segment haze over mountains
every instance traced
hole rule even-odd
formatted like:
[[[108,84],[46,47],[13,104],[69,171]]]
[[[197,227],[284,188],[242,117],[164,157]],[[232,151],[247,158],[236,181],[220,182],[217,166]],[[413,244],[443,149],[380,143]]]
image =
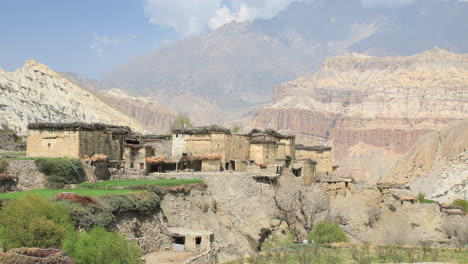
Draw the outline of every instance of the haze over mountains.
[[[455,121],[468,118],[468,54],[455,54],[439,48],[406,57],[375,57],[359,54],[354,54],[328,58],[317,72],[279,86],[274,91],[272,104],[258,112],[252,126],[263,127],[270,125],[279,131],[297,135],[297,141],[312,144],[317,143],[334,145],[334,156],[341,167],[339,171],[341,175],[377,182],[391,164],[412,147],[421,136],[429,132],[442,129]]]
[[[397,8],[371,8],[362,4],[357,0],[320,0],[318,1],[293,2],[288,8],[272,19],[238,23],[233,22],[204,36],[188,38],[132,59],[126,63],[118,66],[103,75],[102,79],[109,87],[122,89],[136,95],[150,96],[175,110],[193,114],[195,119],[206,122],[240,118],[245,115],[252,115],[255,110],[270,102],[272,88],[282,83],[310,73],[317,69],[321,62],[329,56],[351,52],[356,52],[373,55],[410,55],[430,49],[436,46],[455,52],[464,53],[468,52],[468,3],[459,1],[420,0],[406,6]]]

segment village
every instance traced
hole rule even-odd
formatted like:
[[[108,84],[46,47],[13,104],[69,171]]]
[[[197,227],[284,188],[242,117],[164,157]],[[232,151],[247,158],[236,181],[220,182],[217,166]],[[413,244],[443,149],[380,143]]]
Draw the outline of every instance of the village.
[[[243,227],[255,238],[260,230],[276,230],[280,232],[295,232],[294,243],[307,243],[308,225],[301,220],[299,226],[287,218],[299,214],[305,219],[310,212],[319,213],[307,204],[323,203],[320,208],[329,214],[331,209],[347,215],[347,221],[356,222],[362,216],[355,216],[348,204],[368,201],[368,205],[355,210],[367,210],[361,214],[369,214],[367,228],[373,229],[376,221],[399,221],[391,215],[386,219],[379,215],[371,216],[369,212],[376,212],[377,208],[388,207],[392,215],[398,208],[399,215],[420,208],[432,217],[453,216],[464,216],[465,212],[460,207],[443,205],[427,208],[417,204],[417,196],[406,186],[386,184],[373,185],[337,176],[338,167],[333,160],[332,146],[306,146],[296,143],[295,136],[281,134],[271,129],[254,129],[247,133],[234,133],[229,129],[218,126],[211,126],[180,129],[173,129],[170,135],[144,135],[132,132],[132,128],[98,123],[30,123],[26,137],[21,144],[10,145],[11,149],[25,149],[25,159],[10,160],[10,174],[18,178],[17,182],[20,190],[30,190],[46,188],[32,159],[68,159],[79,160],[84,169],[87,183],[95,183],[116,180],[173,179],[200,179],[209,187],[209,193],[196,191],[181,196],[175,191],[162,200],[161,209],[165,213],[150,220],[133,216],[118,228],[127,237],[136,240],[143,250],[146,263],[216,263],[250,251],[248,247],[228,255],[230,246],[245,236],[227,239],[227,234],[235,231],[229,222],[244,219]],[[278,210],[289,216],[277,222],[271,220]],[[353,229],[345,229],[358,242],[363,241]],[[66,197],[76,187],[72,184],[64,188],[72,188],[56,197]],[[250,196],[257,200],[256,204],[240,202]],[[135,230],[149,230],[156,227],[161,233],[157,234]],[[228,221],[223,214],[230,210],[234,210]],[[210,223],[210,218],[217,219],[222,225]],[[449,243],[437,236],[437,243]],[[230,198],[234,188],[237,199]],[[4,134],[5,140],[16,135]],[[347,228],[353,228],[346,222],[342,223]],[[263,206],[273,202],[274,207]],[[219,212],[221,206],[226,208]],[[184,210],[179,206],[187,206]]]
[[[33,123],[28,126],[27,147],[27,157],[67,158],[82,159],[92,172],[89,176],[90,181],[105,178],[109,169],[117,174],[138,174],[190,172],[208,172],[212,173],[225,171],[238,172],[247,172],[257,176],[262,176],[274,178],[287,173],[303,179],[304,185],[309,186],[314,182],[326,181],[331,182],[352,182],[352,179],[339,179],[334,176],[338,167],[333,165],[332,148],[325,146],[303,146],[295,143],[295,136],[281,134],[271,129],[262,130],[254,129],[248,134],[241,134],[233,133],[228,129],[216,126],[185,129],[172,131],[172,135],[143,135],[133,134],[130,128],[126,127],[97,124],[71,123]]]

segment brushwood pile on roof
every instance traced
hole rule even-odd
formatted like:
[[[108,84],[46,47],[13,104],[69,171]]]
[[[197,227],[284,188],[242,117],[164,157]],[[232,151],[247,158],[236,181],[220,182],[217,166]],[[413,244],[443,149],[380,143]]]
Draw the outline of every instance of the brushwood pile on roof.
[[[280,138],[295,138],[295,136],[291,135],[284,135],[272,129],[267,129],[263,130],[257,129],[252,129],[248,135],[251,136],[258,135],[258,134],[274,136]]]
[[[214,125],[210,126],[206,126],[193,128],[181,129],[173,129],[172,131],[173,133],[184,134],[203,134],[218,133],[222,133],[229,134],[231,133],[229,129],[220,126]]]
[[[130,133],[131,129],[127,126],[121,126],[111,125],[100,123],[84,123],[80,122],[66,123],[57,123],[39,122],[37,123],[32,123],[28,124],[28,129],[35,129],[55,131],[71,130],[74,131],[89,131],[104,130],[115,133]]]
[[[296,149],[299,150],[319,151],[324,151],[333,149],[331,148],[333,147],[319,145],[315,146],[305,146],[301,144],[297,144],[299,145],[296,145]]]

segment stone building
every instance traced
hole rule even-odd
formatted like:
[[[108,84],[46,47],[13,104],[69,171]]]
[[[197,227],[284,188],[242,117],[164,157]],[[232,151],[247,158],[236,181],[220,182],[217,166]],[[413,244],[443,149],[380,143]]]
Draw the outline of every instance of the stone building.
[[[125,137],[132,131],[128,127],[120,126],[107,125],[96,123],[32,123],[28,125],[27,148],[26,152],[28,157],[48,157],[83,158],[85,155],[90,157],[96,154],[106,155],[108,161],[121,161],[123,158]]]
[[[200,251],[204,251],[210,249],[214,240],[214,236],[213,232],[209,231],[202,231],[192,230],[177,228],[167,228],[172,237],[173,243],[173,250]]]
[[[310,159],[316,161],[317,165],[316,166],[316,170],[318,174],[329,175],[333,174],[336,167],[333,166],[332,152],[332,148],[327,146],[312,146],[296,145],[296,154],[295,158],[299,160],[306,159]]]
[[[304,159],[300,160],[294,160],[291,165],[291,170],[293,175],[297,177],[302,177],[305,186],[309,186],[313,184],[315,182],[316,178],[316,168],[317,162],[313,160],[309,159]]]
[[[141,171],[145,171],[147,168],[146,159],[150,157],[159,156],[163,157],[167,160],[171,155],[170,153],[171,143],[168,136],[148,135],[133,135],[130,137],[125,139],[124,152],[123,157],[125,161],[125,168],[134,169]]]

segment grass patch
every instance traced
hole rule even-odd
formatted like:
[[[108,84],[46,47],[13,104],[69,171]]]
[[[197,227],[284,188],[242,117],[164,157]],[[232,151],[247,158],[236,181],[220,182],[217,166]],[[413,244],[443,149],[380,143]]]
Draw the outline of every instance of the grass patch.
[[[22,197],[28,194],[35,194],[42,197],[46,198],[50,198],[54,197],[58,194],[64,192],[70,192],[75,193],[79,195],[96,197],[98,196],[102,196],[110,194],[124,194],[137,192],[138,191],[130,190],[108,189],[40,189],[36,190],[26,191],[21,192],[3,193],[0,194],[0,199],[17,199]]]
[[[167,186],[177,186],[185,184],[202,183],[204,182],[198,179],[145,179],[141,180],[112,180],[100,182],[92,183],[82,183],[77,185],[78,187],[83,188],[91,188],[110,187],[108,188],[116,187],[139,186],[144,185]]]
[[[4,159],[17,160],[63,160],[68,158],[52,158],[36,157],[23,157],[17,156],[19,157],[7,157]]]
[[[425,198],[425,194],[421,193],[419,193],[417,197],[417,200],[421,203],[425,203],[429,204],[433,203],[437,203],[438,202],[433,200],[427,199]]]
[[[468,201],[466,200],[458,199],[454,201],[453,200],[452,206],[457,206],[462,207],[465,212],[468,212]]]
[[[3,152],[1,153],[0,154],[0,155],[4,155],[17,156],[26,156],[26,152]]]

